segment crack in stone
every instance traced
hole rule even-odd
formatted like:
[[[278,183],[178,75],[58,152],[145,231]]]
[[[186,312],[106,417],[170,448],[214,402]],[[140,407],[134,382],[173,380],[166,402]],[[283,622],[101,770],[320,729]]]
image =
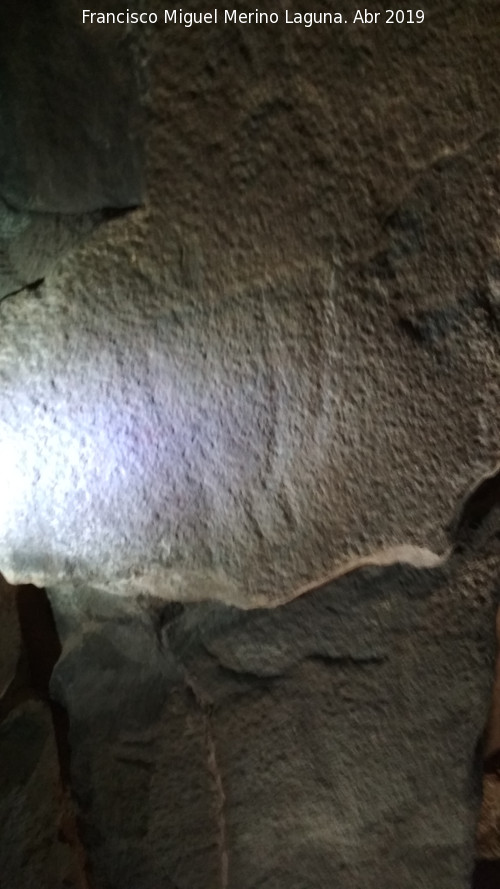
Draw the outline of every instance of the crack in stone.
[[[45,280],[45,277],[41,276],[30,282],[21,285],[17,288],[4,294],[3,296],[0,296],[0,302],[11,298],[21,294],[27,292],[37,291],[43,284]]]
[[[184,666],[185,674],[185,682],[203,716],[208,771],[216,791],[216,821],[218,832],[218,845],[220,857],[219,867],[220,871],[220,889],[228,889],[228,870],[229,860],[227,844],[227,829],[225,813],[226,798],[223,785],[222,777],[217,757],[217,748],[212,725],[213,702],[204,695],[198,687],[195,681]]]
[[[203,718],[204,736],[207,758],[207,768],[215,789],[216,801],[216,823],[218,835],[219,863],[220,889],[228,889],[229,883],[229,859],[227,843],[227,829],[225,813],[226,801],[222,777],[217,756],[217,747],[212,725],[212,717],[214,705],[211,699],[199,686],[194,676],[190,673],[179,652],[175,650],[175,644],[172,638],[171,625],[184,610],[184,606],[174,602],[163,608],[155,622],[155,632],[160,652],[165,650],[164,644],[167,640],[169,649],[183,672],[185,687],[190,693]]]
[[[500,464],[496,464],[494,470],[485,474],[469,489],[458,508],[449,526],[449,532],[454,541],[456,546],[467,541],[481,526],[492,512],[500,506]]]

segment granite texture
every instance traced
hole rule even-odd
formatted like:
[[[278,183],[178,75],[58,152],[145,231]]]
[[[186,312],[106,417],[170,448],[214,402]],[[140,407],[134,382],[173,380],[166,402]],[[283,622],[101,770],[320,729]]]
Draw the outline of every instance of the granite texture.
[[[472,878],[482,751],[494,670],[499,551],[500,437],[499,3],[435,0],[422,25],[260,26],[83,26],[75,2],[4,1],[0,13],[0,298],[0,389],[0,569],[11,583],[47,587],[57,627],[31,591],[0,598],[0,723],[2,866],[8,888],[164,889],[466,889],[495,865],[494,771],[490,771],[477,849],[482,860]],[[493,707],[484,751],[494,762]],[[337,9],[352,19],[352,4],[339,0]]]

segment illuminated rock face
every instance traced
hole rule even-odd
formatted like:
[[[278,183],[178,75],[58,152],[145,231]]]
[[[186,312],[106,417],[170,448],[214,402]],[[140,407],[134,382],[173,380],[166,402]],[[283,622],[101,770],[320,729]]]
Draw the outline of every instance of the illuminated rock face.
[[[498,554],[500,343],[498,65],[500,36],[494,4],[436,3],[424,26],[242,27],[78,28],[81,9],[53,1],[54,16],[21,33],[3,82],[16,94],[20,67],[38,70],[29,49],[42,33],[69,33],[62,56],[28,81],[0,119],[0,215],[0,310],[0,569],[10,581],[48,586],[64,649],[51,688],[70,714],[71,782],[95,889],[155,889],[162,884],[191,889],[283,889],[468,887],[477,802],[472,780],[476,745],[486,720],[493,659],[493,610]],[[45,798],[37,779],[58,773],[47,700],[27,707],[42,740],[32,756],[36,804]],[[10,689],[16,644],[15,620],[0,653],[3,689]],[[81,68],[66,61],[89,41],[89,81],[67,99]],[[15,761],[15,720],[26,715],[6,709],[0,739]],[[47,889],[65,886],[57,835],[51,828],[48,844],[56,856]],[[30,858],[20,818],[9,874]],[[46,131],[38,104],[55,89]],[[34,105],[32,118],[16,118],[18,105]],[[18,15],[10,0],[0,16]]]
[[[498,462],[499,378],[496,269],[498,262],[498,78],[494,77],[498,32],[491,27],[491,9],[477,19],[464,4],[421,27],[240,29],[225,27],[131,29],[132,59],[148,62],[146,152],[147,193],[142,209],[101,227],[37,287],[1,304],[0,464],[2,473],[0,565],[12,581],[88,583],[124,594],[145,591],[176,599],[216,598],[246,606],[281,601],[385,549],[410,546],[404,557],[428,564],[448,547],[446,528],[467,488]],[[100,206],[107,195],[97,182],[93,201],[78,210]],[[121,31],[85,31],[90,42]],[[446,72],[437,60],[451,57]]]

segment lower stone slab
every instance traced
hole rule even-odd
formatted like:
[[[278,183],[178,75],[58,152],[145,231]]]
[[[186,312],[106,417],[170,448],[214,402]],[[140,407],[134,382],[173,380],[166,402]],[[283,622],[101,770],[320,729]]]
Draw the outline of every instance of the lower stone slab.
[[[209,603],[186,606],[139,601],[120,614],[123,602],[91,592],[51,591],[51,597],[65,647],[53,679],[53,691],[70,712],[74,792],[80,808],[84,839],[97,887],[121,889],[133,875],[133,889],[155,889],[159,884],[184,889],[329,889],[333,885],[348,889],[412,889],[432,886],[469,889],[474,859],[474,836],[479,807],[481,735],[488,716],[495,652],[493,560],[468,564],[455,562],[445,570],[420,571],[399,566],[358,572],[276,609],[245,611]]]

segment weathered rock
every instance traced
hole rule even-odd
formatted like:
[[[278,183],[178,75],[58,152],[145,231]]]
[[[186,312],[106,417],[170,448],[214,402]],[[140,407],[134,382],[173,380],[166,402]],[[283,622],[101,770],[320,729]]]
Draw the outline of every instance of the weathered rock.
[[[135,889],[169,885],[184,889],[244,889],[252,886],[323,889],[330,886],[405,889],[438,885],[443,889],[469,888],[480,791],[480,737],[487,718],[494,658],[495,551],[471,566],[456,560],[447,570],[418,571],[400,566],[360,571],[276,609],[246,612],[220,605],[131,604],[91,591],[54,590],[51,598],[65,646],[53,679],[53,691],[68,709],[71,724],[72,778],[95,885],[118,889],[131,879]]]
[[[6,296],[15,294],[26,286],[36,290],[44,277],[54,266],[64,253],[80,244],[85,237],[103,220],[103,214],[70,215],[33,213],[11,209],[0,200],[0,299]]]
[[[247,606],[282,601],[384,550],[407,546],[405,559],[431,565],[449,546],[445,528],[468,487],[498,461],[499,333],[494,317],[491,275],[498,258],[498,29],[493,28],[494,4],[483,4],[480,18],[466,5],[440,2],[422,27],[198,27],[131,28],[127,34],[149,66],[151,115],[147,130],[148,199],[146,208],[99,231],[34,293],[24,293],[1,305],[0,438],[3,507],[0,564],[12,581],[89,583],[121,594],[145,591],[177,599],[217,598]],[[86,33],[91,46],[122,31],[97,25]],[[62,180],[72,182],[75,151]]]
[[[64,649],[52,687],[69,711],[72,784],[96,888],[269,889],[468,887],[478,792],[473,759],[487,714],[494,655],[493,600],[499,549],[466,549],[477,526],[486,534],[499,503],[498,465],[500,364],[498,308],[499,41],[496,4],[437,1],[423,26],[261,27],[138,28],[80,30],[73,3],[53,3],[48,14],[19,34],[3,79],[14,96],[21,70],[39,70],[28,48],[54,27],[69,37],[59,56],[57,42],[40,78],[25,78],[19,97],[36,112],[31,120],[8,108],[0,128],[10,158],[0,177],[0,196],[5,204],[0,262],[4,293],[43,275],[43,284],[0,303],[0,566],[11,580],[49,584]],[[53,268],[53,260],[108,208],[136,202],[135,121],[122,97],[144,64],[149,68],[149,117],[143,122],[149,194],[141,210],[96,229],[84,245]],[[18,724],[34,742],[18,762],[18,791],[53,838],[54,813],[46,815],[38,792],[53,768],[50,734],[28,729],[23,702],[0,725],[7,758],[13,756]],[[73,54],[78,81],[82,46],[89,47],[91,75],[77,96],[82,139],[54,118],[53,98],[66,109],[72,80],[52,81]],[[58,845],[53,858],[33,857],[36,880],[59,880]],[[24,813],[14,823],[9,875],[21,866]],[[129,76],[122,80],[124,56],[131,60]],[[10,0],[0,14],[16,15]],[[12,651],[1,676],[11,674]]]
[[[92,878],[96,886],[118,887],[130,883],[136,889],[145,886],[184,885],[197,889],[217,884],[218,865],[216,808],[211,774],[206,767],[206,718],[183,688],[183,670],[170,653],[161,651],[151,615],[141,613],[131,602],[125,607],[114,597],[109,601],[92,591],[83,591],[78,600],[60,591],[52,597],[62,637],[68,646],[54,674],[53,691],[69,706],[73,794],[79,805],[83,841],[89,853]]]

